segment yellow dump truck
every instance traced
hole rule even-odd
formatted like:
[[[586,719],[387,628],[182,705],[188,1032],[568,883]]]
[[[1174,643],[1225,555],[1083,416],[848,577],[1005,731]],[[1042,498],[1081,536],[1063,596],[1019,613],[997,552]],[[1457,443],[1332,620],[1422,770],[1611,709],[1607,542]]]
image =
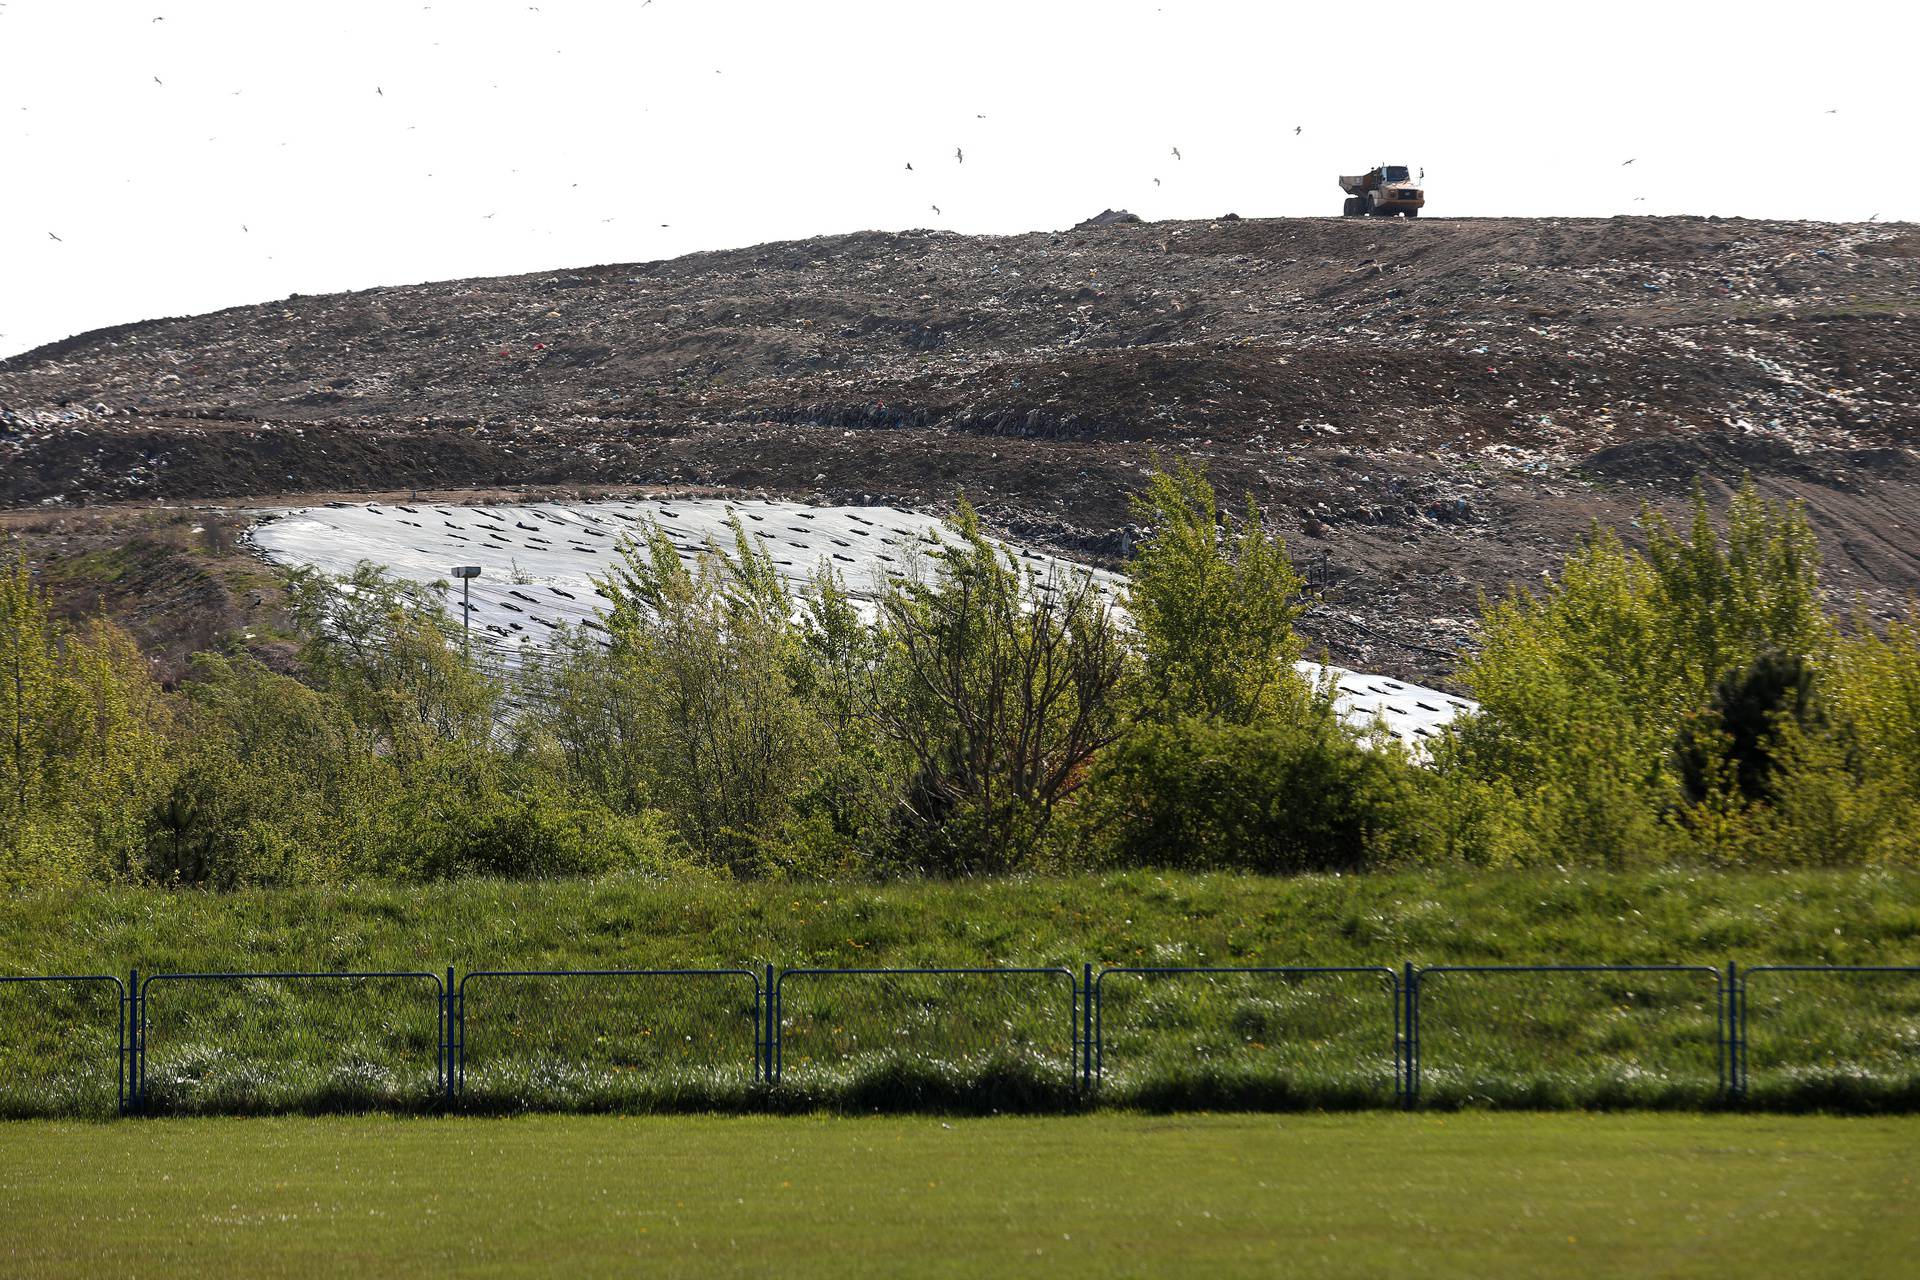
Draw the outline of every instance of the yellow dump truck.
[[[1424,192],[1410,176],[1408,167],[1403,165],[1381,165],[1362,175],[1341,175],[1338,180],[1340,187],[1348,195],[1342,210],[1344,216],[1390,216],[1401,214],[1409,218],[1417,217],[1424,204]]]

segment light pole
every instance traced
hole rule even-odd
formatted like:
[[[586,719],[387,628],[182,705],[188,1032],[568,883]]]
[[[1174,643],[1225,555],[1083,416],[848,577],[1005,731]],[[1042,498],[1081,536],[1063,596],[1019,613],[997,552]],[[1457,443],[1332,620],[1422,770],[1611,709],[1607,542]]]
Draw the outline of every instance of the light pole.
[[[470,657],[471,607],[470,599],[471,581],[480,575],[482,567],[475,565],[462,565],[452,567],[453,576],[462,581],[463,587],[463,656]]]

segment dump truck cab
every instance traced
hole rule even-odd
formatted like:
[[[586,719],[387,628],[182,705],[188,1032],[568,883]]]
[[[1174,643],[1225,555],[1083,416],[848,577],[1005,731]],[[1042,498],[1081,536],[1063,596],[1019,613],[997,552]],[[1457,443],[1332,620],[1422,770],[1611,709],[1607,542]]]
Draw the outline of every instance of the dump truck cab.
[[[1423,190],[1405,165],[1381,165],[1361,175],[1341,175],[1337,181],[1349,198],[1343,204],[1343,216],[1391,216],[1398,214],[1415,218],[1425,203]]]

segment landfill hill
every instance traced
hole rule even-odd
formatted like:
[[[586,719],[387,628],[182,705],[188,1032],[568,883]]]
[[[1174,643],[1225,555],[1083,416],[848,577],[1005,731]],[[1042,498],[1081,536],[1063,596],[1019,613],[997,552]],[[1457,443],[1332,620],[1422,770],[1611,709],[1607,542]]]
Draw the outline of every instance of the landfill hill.
[[[1910,450],[1920,419],[1920,230],[1909,224],[1828,224],[1709,218],[1517,219],[1239,219],[1125,224],[997,238],[926,231],[843,235],[651,262],[375,289],[122,325],[51,344],[0,363],[0,518],[46,558],[97,552],[85,507],[112,504],[123,537],[128,504],[389,494],[695,491],[938,509],[962,489],[1002,533],[1067,554],[1117,566],[1129,517],[1125,501],[1156,456],[1203,460],[1225,491],[1253,493],[1314,574],[1319,599],[1306,625],[1337,662],[1412,676],[1446,676],[1480,592],[1538,579],[1595,519],[1627,526],[1645,501],[1672,505],[1702,476],[1713,493],[1750,473],[1765,493],[1805,499],[1826,549],[1830,589],[1884,612],[1920,588],[1920,471]]]

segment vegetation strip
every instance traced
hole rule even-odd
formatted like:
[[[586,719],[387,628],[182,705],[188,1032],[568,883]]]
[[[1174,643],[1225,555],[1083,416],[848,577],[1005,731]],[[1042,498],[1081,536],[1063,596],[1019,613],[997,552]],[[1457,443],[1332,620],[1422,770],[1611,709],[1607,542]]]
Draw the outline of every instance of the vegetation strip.
[[[1421,966],[1557,964],[1564,955],[1602,955],[1619,964],[1719,963],[1727,955],[1811,965],[1920,965],[1920,880],[1890,872],[1510,872],[1287,877],[1147,874],[871,885],[459,881],[425,893],[412,885],[214,895],[131,889],[20,896],[0,924],[0,971],[125,956],[145,973],[219,970],[241,955],[256,969],[434,971],[450,956],[477,969],[630,969],[799,968],[1079,967],[1098,955],[1101,969],[1356,965],[1402,956]],[[489,1110],[746,1108],[759,1105],[978,1109],[1078,1106],[1065,1001],[1028,988],[840,981],[787,999],[783,1103],[755,1093],[755,983],[739,976],[692,985],[642,979],[473,983],[464,1009],[465,1105]],[[1691,975],[1436,976],[1422,990],[1422,1098],[1424,1105],[1714,1105],[1718,1095],[1714,993]],[[1392,1106],[1394,1009],[1377,974],[1102,978],[1100,1101],[1166,1107]],[[436,1001],[399,983],[364,986],[353,999],[264,981],[178,986],[146,1007],[150,1099],[156,1109],[272,1110],[435,1105]],[[1749,1106],[1913,1106],[1920,982],[1887,976],[1760,972],[1747,978]],[[111,991],[30,998],[0,985],[1,1100],[12,1113],[112,1113],[117,1017]]]

